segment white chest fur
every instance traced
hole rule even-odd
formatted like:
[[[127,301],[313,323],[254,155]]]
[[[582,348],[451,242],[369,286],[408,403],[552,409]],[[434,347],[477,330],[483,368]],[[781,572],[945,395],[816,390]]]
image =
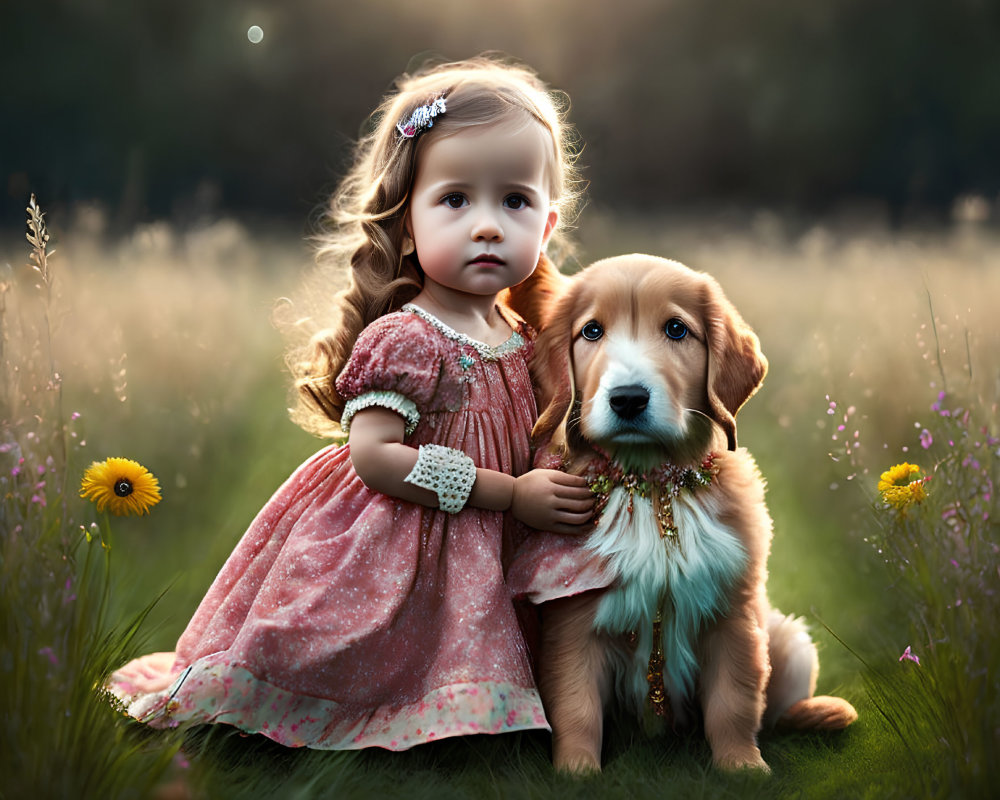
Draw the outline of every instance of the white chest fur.
[[[617,637],[630,632],[637,633],[635,648],[615,650],[611,658],[620,700],[643,717],[648,689],[646,674],[652,645],[653,621],[659,609],[662,617],[663,681],[676,713],[693,691],[697,670],[695,643],[700,630],[717,615],[725,612],[727,591],[746,564],[747,554],[733,531],[719,522],[711,490],[683,491],[672,500],[676,537],[662,538],[652,501],[617,487],[612,490],[598,524],[586,545],[604,558],[618,576],[618,582],[602,597],[594,623],[596,630]]]

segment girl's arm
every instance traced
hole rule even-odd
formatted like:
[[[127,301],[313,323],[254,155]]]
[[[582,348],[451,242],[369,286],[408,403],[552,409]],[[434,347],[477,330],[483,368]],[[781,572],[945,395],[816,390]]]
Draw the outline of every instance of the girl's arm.
[[[578,533],[591,516],[593,497],[584,479],[554,470],[533,470],[516,478],[501,472],[477,467],[476,479],[466,505],[493,511],[510,511],[516,518],[532,527],[559,533]],[[351,421],[349,439],[351,459],[357,473],[368,488],[388,495],[434,508],[438,507],[438,497],[434,492],[408,483],[404,480],[417,462],[418,450],[404,443],[405,421],[397,412],[378,407],[372,407],[356,413]]]

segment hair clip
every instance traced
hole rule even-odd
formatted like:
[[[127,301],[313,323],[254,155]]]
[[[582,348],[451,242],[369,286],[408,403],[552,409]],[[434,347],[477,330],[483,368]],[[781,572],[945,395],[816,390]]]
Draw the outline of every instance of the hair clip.
[[[437,98],[434,102],[416,108],[405,123],[397,123],[396,127],[403,138],[413,138],[433,126],[433,117],[446,112],[446,105],[444,96]]]

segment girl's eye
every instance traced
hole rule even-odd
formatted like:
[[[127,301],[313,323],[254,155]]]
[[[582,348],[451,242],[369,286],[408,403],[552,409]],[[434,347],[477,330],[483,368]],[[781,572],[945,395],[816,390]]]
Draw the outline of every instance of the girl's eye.
[[[514,210],[520,210],[528,205],[527,199],[521,195],[512,195],[504,199],[504,205],[508,208]]]
[[[604,330],[600,323],[595,320],[591,320],[584,325],[581,331],[581,335],[588,341],[596,341],[602,338]]]
[[[445,196],[442,200],[443,204],[451,208],[456,209],[461,208],[466,202],[466,198],[461,194],[457,193],[453,193]]]
[[[680,319],[672,318],[664,325],[664,330],[668,338],[675,340],[681,340],[688,334],[689,330],[687,326]]]

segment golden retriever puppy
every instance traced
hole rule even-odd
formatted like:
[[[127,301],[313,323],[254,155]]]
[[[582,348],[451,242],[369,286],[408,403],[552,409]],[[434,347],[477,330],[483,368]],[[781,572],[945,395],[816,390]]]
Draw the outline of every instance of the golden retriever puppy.
[[[768,368],[756,338],[712,278],[674,262],[642,254],[600,260],[559,287],[542,325],[533,366],[542,409],[535,431],[540,448],[536,463],[586,476],[597,497],[594,530],[580,543],[586,555],[598,557],[615,578],[609,587],[544,604],[540,688],[552,729],[554,766],[571,771],[600,770],[604,709],[613,700],[634,715],[648,731],[686,728],[700,716],[717,767],[767,769],[756,740],[764,723],[799,729],[840,729],[857,719],[855,709],[841,698],[813,696],[818,668],[816,649],[801,620],[772,611],[765,592],[772,525],[764,500],[764,483],[749,452],[737,446],[735,414],[760,385]]]

